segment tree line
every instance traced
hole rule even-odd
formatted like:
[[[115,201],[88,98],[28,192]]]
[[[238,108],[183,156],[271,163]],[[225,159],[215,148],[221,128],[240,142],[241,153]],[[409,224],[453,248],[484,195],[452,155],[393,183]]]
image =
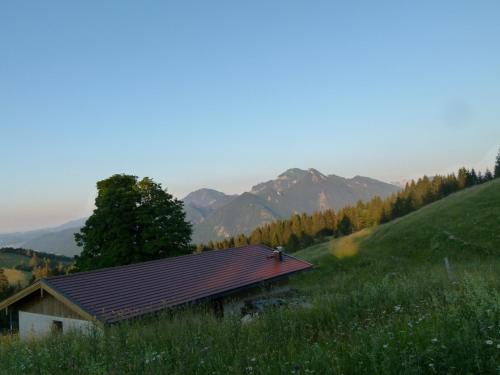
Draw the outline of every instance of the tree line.
[[[196,246],[198,252],[216,249],[224,249],[252,244],[263,244],[273,247],[284,246],[289,253],[305,248],[330,236],[336,237],[350,234],[365,228],[390,221],[417,210],[422,207],[463,189],[487,182],[500,176],[500,150],[495,165],[494,173],[487,169],[484,173],[473,169],[460,168],[457,173],[452,173],[447,175],[425,176],[407,183],[405,188],[385,199],[377,196],[367,202],[358,201],[355,205],[348,206],[338,211],[331,209],[311,214],[294,214],[288,219],[275,221],[258,227],[249,235],[241,234],[219,241],[213,241]]]

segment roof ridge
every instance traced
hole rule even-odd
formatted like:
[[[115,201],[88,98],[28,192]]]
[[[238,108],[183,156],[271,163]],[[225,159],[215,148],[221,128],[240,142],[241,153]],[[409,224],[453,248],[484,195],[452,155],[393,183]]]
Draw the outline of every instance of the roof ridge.
[[[69,277],[76,275],[88,274],[93,273],[99,273],[111,270],[132,267],[157,262],[176,259],[183,258],[206,255],[204,254],[212,254],[215,252],[225,252],[230,251],[239,250],[250,247],[262,248],[268,250],[273,251],[274,249],[266,245],[260,244],[251,244],[247,245],[225,249],[215,249],[198,253],[194,253],[170,257],[166,257],[157,259],[122,265],[107,267],[86,271],[77,272],[68,274],[55,276],[45,277],[40,280],[52,280],[64,278]],[[286,254],[284,255],[291,256]]]

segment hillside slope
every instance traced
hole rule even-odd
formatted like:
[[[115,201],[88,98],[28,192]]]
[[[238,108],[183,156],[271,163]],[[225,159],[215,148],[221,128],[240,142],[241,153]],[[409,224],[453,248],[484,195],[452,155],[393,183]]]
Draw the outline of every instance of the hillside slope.
[[[413,213],[374,229],[365,231],[350,238],[340,239],[333,243],[334,252],[341,254],[343,245],[347,242],[356,242],[356,253],[376,252],[377,256],[393,256],[427,260],[437,257],[447,256],[453,258],[473,257],[477,255],[500,255],[500,180],[495,180],[489,183],[461,191],[425,207]]]

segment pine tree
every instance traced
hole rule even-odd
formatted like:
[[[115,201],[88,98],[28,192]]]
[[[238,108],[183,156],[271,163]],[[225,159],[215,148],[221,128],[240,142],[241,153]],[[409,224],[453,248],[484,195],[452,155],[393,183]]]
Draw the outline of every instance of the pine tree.
[[[253,231],[250,237],[250,244],[261,244],[262,242],[262,229],[259,227]]]
[[[274,232],[272,236],[271,245],[274,249],[275,248],[281,245],[277,232]]]
[[[493,175],[491,171],[488,169],[487,168],[483,178],[485,183],[486,182],[487,182],[493,179]]]
[[[461,189],[467,186],[468,172],[466,168],[463,167],[459,169],[458,174],[458,185],[459,189]]]
[[[343,216],[339,223],[338,224],[338,231],[340,235],[348,235],[352,233],[353,231],[353,225],[351,220],[347,215],[343,215]]]
[[[235,246],[238,247],[244,246],[248,244],[248,240],[245,234],[241,234],[237,236],[235,240]]]
[[[313,237],[306,233],[303,233],[300,239],[300,245],[303,249],[304,248],[311,246],[314,242],[314,241]]]
[[[296,251],[300,249],[300,242],[298,238],[295,234],[292,234],[289,239],[286,245],[286,249],[288,252],[292,252]]]
[[[500,178],[500,149],[497,155],[494,171],[494,178]]]

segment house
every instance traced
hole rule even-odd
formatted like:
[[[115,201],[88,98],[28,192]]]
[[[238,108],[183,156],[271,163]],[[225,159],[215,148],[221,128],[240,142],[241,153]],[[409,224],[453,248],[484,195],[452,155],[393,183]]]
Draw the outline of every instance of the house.
[[[312,268],[311,264],[262,245],[249,245],[243,247],[211,251],[195,254],[162,259],[134,264],[41,279],[8,299],[0,303],[0,312],[4,311],[11,316],[11,326],[18,324],[20,337],[24,339],[34,335],[42,335],[55,330],[63,332],[73,329],[85,330],[97,326],[109,325],[120,321],[139,317],[186,304],[205,301],[212,303],[216,312],[223,314],[223,299],[227,296],[236,296],[244,290],[278,280],[297,272]]]

